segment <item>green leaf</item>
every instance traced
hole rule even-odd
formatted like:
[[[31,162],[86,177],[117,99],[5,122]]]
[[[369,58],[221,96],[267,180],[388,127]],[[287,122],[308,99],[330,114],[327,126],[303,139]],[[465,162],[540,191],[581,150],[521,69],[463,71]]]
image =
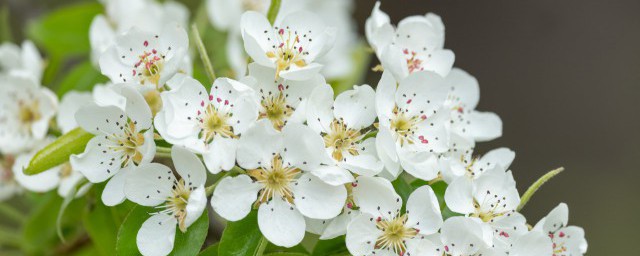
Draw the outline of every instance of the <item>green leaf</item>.
[[[242,220],[234,222],[228,222],[226,227],[222,235],[219,248],[219,255],[223,256],[240,255],[250,256],[261,255],[268,243],[261,233],[258,226],[257,219],[257,211],[254,210]]]
[[[319,240],[314,247],[312,255],[315,256],[319,256],[336,254],[343,253],[348,251],[346,247],[345,240],[345,236],[341,236],[328,240]]]
[[[218,253],[219,243],[214,243],[216,244],[211,245],[199,253],[198,256],[218,256]]]
[[[89,140],[94,137],[94,135],[85,131],[81,128],[77,128],[63,135],[53,142],[37,152],[31,160],[27,168],[22,171],[28,175],[32,175],[40,173],[67,162],[72,154],[79,154],[83,152]]]
[[[397,179],[392,182],[392,184],[398,194],[402,199],[404,203],[403,204],[401,209],[401,213],[405,211],[406,202],[407,202],[410,195],[413,191],[412,187],[407,180],[406,180],[404,175],[400,175]]]
[[[29,24],[27,30],[28,37],[35,41],[38,44],[42,46],[52,55],[63,56],[77,54],[85,54],[90,51],[90,47],[88,34],[90,25],[95,15],[101,13],[103,8],[101,4],[96,1],[91,3],[81,3],[60,8],[48,14]]]
[[[275,253],[269,253],[263,255],[265,256],[309,256],[309,254],[297,252],[273,252]]]
[[[158,209],[150,207],[136,206],[131,211],[122,224],[118,232],[118,236],[116,244],[116,251],[118,255],[140,255],[136,242],[137,233],[144,222],[149,218],[152,213],[158,212]],[[186,233],[182,233],[179,229],[176,232],[174,248],[170,255],[189,255],[193,256],[198,254],[207,235],[209,222],[206,209],[200,218],[189,227]]]
[[[174,248],[170,255],[179,256],[194,256],[198,254],[204,243],[208,232],[209,222],[208,214],[206,208],[198,220],[188,227],[187,232],[183,233],[178,230],[176,233]]]
[[[91,91],[95,85],[99,83],[103,83],[109,80],[104,76],[97,70],[93,66],[90,62],[86,61],[75,66],[66,76],[59,85],[57,92],[58,96],[60,97],[68,92],[73,90],[78,91]]]
[[[104,205],[98,196],[95,201],[94,205],[89,205],[84,212],[82,217],[83,225],[100,255],[108,256],[116,254],[116,244],[118,228],[118,225],[112,213],[112,209]]]

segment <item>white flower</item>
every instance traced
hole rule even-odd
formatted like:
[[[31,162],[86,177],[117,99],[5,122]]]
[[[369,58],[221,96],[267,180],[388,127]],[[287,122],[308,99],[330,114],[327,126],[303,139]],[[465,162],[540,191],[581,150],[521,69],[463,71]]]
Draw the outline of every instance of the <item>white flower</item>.
[[[321,166],[317,169],[311,170],[311,173],[319,177],[329,184],[336,185],[352,182],[354,178],[349,171],[362,175],[373,176],[380,172],[384,166],[378,158],[375,146],[375,138],[363,139],[367,132],[365,129],[370,127],[376,119],[375,104],[375,92],[369,85],[357,86],[353,89],[340,93],[334,103],[332,87],[325,84],[315,88],[310,97],[307,106],[307,123],[317,133],[316,137],[321,137],[323,151],[326,152],[327,165]]]
[[[326,84],[324,78],[318,74],[311,75],[308,79],[299,81],[289,80],[283,78],[273,79],[276,73],[275,69],[262,66],[252,62],[249,66],[249,76],[241,80],[252,88],[260,105],[259,118],[269,120],[276,129],[280,130],[288,123],[303,123],[306,119],[306,104],[310,95],[315,87]]]
[[[360,198],[374,198],[369,200],[356,202],[362,213],[348,225],[346,237],[346,244],[350,253],[357,256],[364,255],[435,255],[438,247],[426,237],[438,232],[443,222],[438,201],[431,187],[423,186],[415,190],[409,197],[406,207],[406,214],[400,212],[402,204],[401,198],[396,194],[360,183],[358,187],[364,186],[360,191],[354,191],[354,194],[361,193]]]
[[[13,166],[13,172],[15,180],[23,187],[29,191],[38,192],[47,192],[57,188],[57,192],[61,197],[66,198],[69,194],[73,192],[77,185],[80,184],[84,177],[80,172],[74,170],[68,162],[62,165],[54,167],[41,173],[33,175],[27,175],[23,173],[23,169],[27,167],[31,159],[36,152],[32,152],[30,153],[22,154],[17,157]]]
[[[156,163],[150,163],[142,165],[134,172],[127,175],[124,188],[127,199],[144,206],[155,207],[159,209],[158,213],[153,213],[151,217],[144,222],[137,234],[136,241],[139,250],[144,256],[155,255],[168,255],[173,249],[176,230],[176,224],[181,232],[186,232],[189,226],[193,224],[202,214],[206,206],[207,200],[205,193],[206,172],[204,167],[196,155],[179,146],[173,146],[171,154],[173,162],[179,177],[175,176],[170,168],[164,165]]]
[[[28,77],[33,78],[36,83],[40,83],[44,68],[44,62],[35,45],[30,41],[24,41],[20,47],[14,44],[8,42],[0,45],[0,74],[5,75],[11,73],[20,73]]]
[[[8,155],[3,155],[0,159],[0,202],[9,199],[15,195],[21,193],[21,188],[18,184],[13,173],[13,166],[15,162],[14,156]]]
[[[96,136],[89,141],[84,152],[79,155],[72,155],[70,160],[74,170],[80,171],[91,183],[99,183],[111,178],[102,194],[102,200],[107,205],[117,205],[125,199],[123,189],[125,178],[125,173],[134,172],[138,165],[150,162],[155,155],[155,145],[153,134],[151,111],[144,99],[137,91],[128,86],[119,86],[122,95],[127,99],[126,106],[124,110],[114,106],[101,107],[96,105],[83,107],[76,114],[76,120],[80,127]]]
[[[442,248],[446,256],[482,256],[483,254],[479,252],[492,246],[491,239],[491,230],[488,229],[488,226],[484,225],[480,219],[468,217],[455,216],[447,219],[442,226],[441,234]]]
[[[540,231],[548,235],[552,242],[553,255],[563,256],[568,255],[580,256],[585,254],[587,251],[588,245],[584,235],[584,231],[581,227],[573,226],[568,226],[568,207],[565,203],[561,203],[555,208],[544,218],[535,225],[534,230]]]
[[[258,64],[276,69],[273,79],[281,78],[293,80],[307,80],[320,71],[322,65],[315,62],[316,59],[324,55],[333,45],[335,30],[331,28],[327,28],[319,17],[311,12],[303,11],[292,13],[283,18],[281,22],[276,23],[273,28],[264,15],[253,11],[243,13],[241,20],[241,26],[245,49],[248,55]]]
[[[451,118],[448,125],[451,135],[452,142],[458,143],[457,148],[473,148],[476,142],[480,142],[492,140],[502,135],[502,122],[499,116],[491,112],[480,112],[475,110],[479,100],[479,88],[477,80],[472,76],[460,69],[454,68],[445,78],[445,82],[450,90],[448,98],[444,105],[450,110]]]
[[[148,33],[160,33],[165,26],[176,23],[184,27],[188,26],[189,13],[186,7],[179,3],[172,1],[168,1],[164,3],[159,3],[154,0],[138,0],[134,1],[124,0],[110,0],[105,2],[105,15],[99,14],[93,20],[89,32],[89,37],[92,50],[91,57],[94,64],[97,65],[101,55],[111,46],[115,43],[116,37],[134,27]]]
[[[373,205],[377,204],[379,199],[375,196],[381,194],[391,195],[395,194],[394,188],[389,180],[379,177],[358,176],[353,183],[344,184],[347,190],[347,199],[341,214],[334,218],[326,220],[318,219],[313,219],[307,218],[307,231],[319,235],[321,240],[331,239],[346,234],[348,224],[356,217],[360,214],[359,205]],[[379,191],[374,193],[370,191]]]
[[[0,152],[4,154],[14,154],[27,151],[34,147],[38,141],[44,139],[49,127],[49,121],[54,115],[58,106],[57,98],[49,89],[42,87],[38,84],[30,77],[22,75],[0,75]]]
[[[483,256],[533,256],[548,255],[559,256],[563,254],[557,255],[552,252],[552,243],[548,236],[537,230],[532,230],[523,235],[519,236],[513,243],[508,245],[508,247],[495,246],[491,248],[487,248],[481,251]]]
[[[253,90],[244,84],[227,78],[219,78],[214,82],[209,94],[199,82],[189,77],[180,75],[169,81],[169,85],[174,89],[161,93],[164,108],[155,116],[155,127],[163,138],[170,143],[184,146],[203,155],[204,161],[210,172],[217,173],[222,170],[230,170],[235,164],[237,142],[243,132],[254,123],[258,116],[258,104],[254,99]]]
[[[455,57],[454,53],[447,49],[443,49],[444,45],[444,26],[439,16],[433,13],[429,13],[423,16],[411,16],[404,19],[399,23],[396,30],[390,25],[388,15],[378,9],[381,3],[377,2],[370,17],[368,18],[365,26],[365,30],[368,41],[374,49],[384,68],[390,70],[397,79],[401,79],[414,72],[426,70],[435,72],[443,76],[447,76],[453,65]]]
[[[442,173],[443,180],[451,186],[455,183],[458,178],[465,178],[465,181],[470,182],[480,177],[484,173],[490,170],[497,169],[504,171],[508,170],[515,157],[515,152],[505,147],[489,151],[481,157],[474,157],[472,150],[467,150],[463,152],[455,152],[449,155],[446,160],[443,160]]]
[[[164,26],[161,32],[152,33],[143,31],[135,27],[132,28],[125,33],[116,37],[115,44],[109,47],[100,57],[100,68],[102,73],[108,77],[115,83],[136,83],[152,89],[161,89],[168,80],[178,72],[184,58],[188,52],[188,46],[189,42],[187,32],[180,26],[174,23]]]
[[[261,231],[268,240],[278,246],[291,247],[301,242],[305,233],[305,217],[319,219],[329,219],[335,217],[341,212],[347,196],[345,186],[333,186],[325,183],[316,177],[302,171],[316,167],[320,164],[307,142],[299,135],[313,133],[308,127],[298,124],[287,125],[282,132],[276,131],[268,120],[260,120],[251,128],[244,133],[240,140],[238,150],[238,164],[247,170],[247,174],[222,179],[217,186],[211,201],[213,209],[224,218],[230,221],[236,221],[245,217],[251,210],[252,206],[258,209],[258,224]]]
[[[400,166],[415,177],[425,180],[434,179],[438,174],[438,167],[437,154],[446,152],[448,148],[448,135],[444,124],[448,121],[448,112],[442,107],[449,91],[444,84],[444,79],[434,72],[417,72],[400,81],[399,86],[389,71],[384,71],[376,91],[376,107],[379,123],[379,131],[376,137],[376,146],[379,157],[385,163],[385,175],[394,179],[399,175]]]
[[[468,182],[466,178],[462,177],[454,181],[447,189],[445,193],[445,201],[450,209],[455,212],[478,218],[488,225],[493,233],[494,244],[501,246],[512,244],[515,239],[527,232],[526,219],[521,214],[515,211],[520,202],[520,197],[513,177],[510,171],[505,172],[501,167],[497,166],[492,169],[487,171],[473,182]]]

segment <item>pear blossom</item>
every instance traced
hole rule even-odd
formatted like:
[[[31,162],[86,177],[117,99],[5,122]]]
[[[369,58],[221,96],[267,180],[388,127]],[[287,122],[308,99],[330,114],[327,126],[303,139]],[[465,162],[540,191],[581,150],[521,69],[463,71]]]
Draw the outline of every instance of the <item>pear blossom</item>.
[[[477,218],[471,217],[454,216],[447,219],[442,226],[441,235],[442,249],[445,256],[480,256],[485,255],[481,252],[488,248],[492,247],[491,232],[486,225],[483,225],[481,220]]]
[[[463,152],[456,152],[450,155],[447,159],[442,161],[443,164],[441,173],[444,180],[446,182],[451,186],[459,177],[464,177],[466,181],[472,181],[480,177],[484,173],[495,168],[499,169],[506,172],[515,158],[515,152],[507,148],[502,148],[494,149],[481,156],[473,156],[473,150],[467,150]]]
[[[487,171],[473,182],[464,182],[464,177],[454,181],[455,186],[449,186],[445,193],[445,202],[452,211],[478,218],[492,229],[494,239],[493,244],[503,247],[513,243],[517,238],[527,232],[526,218],[515,210],[520,202],[520,197],[514,180],[511,171],[506,172],[498,166],[492,169]]]
[[[514,242],[505,247],[496,246],[479,251],[485,256],[529,256],[550,255],[554,255],[552,251],[552,244],[549,238],[541,232],[535,230],[531,230],[516,238]]]
[[[25,41],[19,46],[9,42],[6,42],[0,45],[0,74],[6,75],[12,73],[20,73],[28,77],[33,78],[36,83],[40,83],[44,69],[44,62],[39,52],[36,47],[32,42],[27,40]]]
[[[7,154],[15,154],[28,151],[37,145],[38,142],[44,139],[49,128],[49,122],[55,114],[58,104],[57,97],[47,88],[41,87],[32,77],[21,74],[12,74],[8,75],[0,75],[0,153]]]
[[[160,33],[165,26],[175,23],[184,27],[188,26],[189,12],[185,5],[172,1],[167,1],[163,3],[153,0],[138,0],[134,1],[124,0],[110,0],[102,2],[105,6],[105,14],[98,14],[92,21],[89,32],[89,36],[91,47],[91,59],[97,67],[101,55],[110,47],[115,43],[117,36],[122,34],[134,27],[142,31],[149,33]],[[189,59],[188,55],[185,59]]]
[[[307,124],[318,134],[314,137],[322,137],[323,147],[329,163],[310,172],[332,185],[337,185],[352,182],[353,177],[350,171],[359,175],[373,176],[382,171],[383,165],[378,158],[375,146],[375,138],[364,139],[365,135],[376,119],[375,104],[375,91],[368,85],[357,86],[353,89],[341,93],[334,102],[332,88],[327,84],[316,87],[312,93],[307,106]]]
[[[75,119],[75,113],[80,109],[85,106],[91,105],[93,102],[93,97],[91,93],[87,92],[70,91],[65,94],[62,98],[59,105],[59,112],[56,118],[56,122],[63,133],[67,133],[73,129],[79,127]]]
[[[369,42],[374,49],[384,68],[391,71],[397,79],[401,79],[414,72],[423,71],[432,71],[446,77],[453,65],[455,58],[454,52],[444,48],[444,26],[439,16],[433,13],[429,13],[423,16],[409,16],[400,21],[396,30],[390,23],[388,15],[380,10],[380,2],[377,2],[373,10],[371,15],[367,20],[365,26],[365,33]]]
[[[202,154],[206,165],[210,172],[217,173],[223,170],[230,170],[235,164],[237,143],[242,134],[253,124],[258,117],[258,104],[254,97],[253,89],[242,83],[228,78],[218,78],[213,84],[209,94],[200,83],[193,78],[181,75],[177,75],[174,79],[170,80],[169,84],[173,89],[169,91],[164,91],[161,95],[165,107],[155,116],[155,127],[163,138],[170,143],[184,146],[195,152]]]
[[[289,80],[282,77],[274,79],[276,73],[275,69],[262,66],[256,63],[249,64],[249,76],[240,80],[253,89],[257,100],[260,104],[259,111],[259,119],[265,119],[270,121],[275,129],[280,130],[288,123],[304,123],[306,120],[306,104],[313,90],[318,86],[327,84],[321,75],[317,74],[312,75],[306,79],[299,81]]]
[[[291,80],[307,80],[322,69],[322,65],[314,61],[325,54],[333,45],[335,33],[335,29],[326,27],[316,14],[306,11],[301,11],[289,14],[273,26],[269,22],[264,14],[253,11],[248,11],[241,16],[241,29],[244,42],[244,47],[247,53],[257,64],[276,69],[273,79],[283,78]]]
[[[158,163],[149,163],[141,165],[136,171],[127,175],[124,187],[125,194],[128,199],[140,205],[158,208],[158,212],[153,213],[142,225],[136,236],[136,243],[140,252],[145,256],[156,255],[167,255],[172,251],[175,239],[176,225],[183,234],[201,216],[206,206],[207,200],[204,185],[206,181],[206,173],[205,168],[196,155],[179,146],[173,146],[171,156],[179,177],[176,177],[170,168]]]
[[[376,190],[364,184],[358,184],[369,188],[361,188],[361,197],[376,198],[369,200],[356,202],[362,214],[355,218],[347,227],[346,240],[346,245],[350,253],[357,256],[364,255],[437,255],[438,246],[426,237],[437,233],[443,223],[442,217],[437,199],[431,187],[427,186],[419,187],[410,195],[406,205],[406,212],[401,214],[402,199],[395,193],[390,193],[385,190]]]
[[[307,218],[307,231],[319,235],[321,240],[331,239],[346,234],[348,224],[356,217],[360,215],[359,205],[372,205],[377,203],[379,199],[375,196],[371,196],[370,191],[387,191],[380,193],[395,194],[394,188],[389,180],[379,177],[358,176],[352,183],[344,184],[347,191],[347,198],[341,214],[334,218],[326,220],[320,219],[313,219]]]
[[[314,132],[307,127],[299,124],[286,125],[281,132],[275,130],[270,122],[266,120],[260,120],[253,127],[246,131],[240,139],[237,158],[239,166],[247,170],[246,174],[242,174],[234,177],[226,177],[221,180],[214,191],[211,203],[214,210],[221,216],[230,221],[236,221],[242,219],[254,208],[258,209],[258,226],[263,235],[272,243],[279,246],[291,247],[301,242],[305,233],[306,224],[305,217],[316,219],[331,219],[340,214],[347,198],[347,191],[343,185],[333,186],[326,183],[312,174],[304,172],[319,165],[320,161],[313,156],[318,153],[311,151],[307,141],[300,141],[300,134],[308,134]]]
[[[445,77],[445,82],[450,89],[449,95],[444,105],[450,110],[451,117],[448,126],[451,136],[451,140],[459,144],[456,148],[473,148],[477,142],[489,141],[502,136],[502,122],[499,116],[491,112],[484,112],[476,111],[475,109],[479,101],[479,88],[477,80],[472,76],[466,72],[457,68],[453,68],[449,74]]]
[[[583,228],[575,226],[568,226],[568,207],[565,203],[561,203],[550,212],[547,216],[542,219],[535,225],[534,230],[547,234],[551,241],[553,256],[579,256],[584,255],[587,251],[588,245],[585,236]]]
[[[117,36],[115,40],[115,44],[109,47],[100,57],[100,69],[103,74],[110,78],[113,83],[131,83],[138,84],[148,89],[154,89],[158,90],[162,89],[166,82],[170,79],[179,71],[183,58],[187,55],[189,41],[186,31],[179,24],[174,23],[163,26],[162,31],[154,33],[142,31],[136,27],[132,28],[125,33]]]
[[[27,167],[31,159],[36,152],[32,152],[19,155],[15,160],[13,167],[13,174],[16,182],[22,187],[30,191],[37,192],[47,192],[57,188],[57,193],[62,197],[66,197],[75,191],[76,186],[80,184],[84,178],[80,172],[74,170],[68,162],[45,171],[34,175],[27,175],[23,173],[23,169]]]
[[[448,151],[448,135],[445,125],[448,120],[448,113],[443,107],[448,91],[444,84],[444,79],[435,73],[426,71],[413,73],[398,83],[389,72],[385,70],[377,87],[376,94],[376,107],[379,123],[379,131],[376,137],[376,148],[379,156],[385,166],[385,176],[394,179],[400,174],[400,167],[417,178],[428,180],[436,178],[438,174],[438,154]]]
[[[76,113],[76,118],[78,125],[88,132],[96,135],[88,143],[85,150],[82,154],[71,156],[70,161],[74,170],[79,170],[91,183],[100,183],[110,178],[102,194],[102,199],[105,204],[111,206],[123,202],[125,198],[123,188],[126,174],[134,171],[140,165],[151,162],[155,155],[155,145],[151,111],[141,94],[129,86],[121,85],[118,92],[126,98],[126,105],[124,110],[114,106],[101,107],[97,105],[85,106]]]

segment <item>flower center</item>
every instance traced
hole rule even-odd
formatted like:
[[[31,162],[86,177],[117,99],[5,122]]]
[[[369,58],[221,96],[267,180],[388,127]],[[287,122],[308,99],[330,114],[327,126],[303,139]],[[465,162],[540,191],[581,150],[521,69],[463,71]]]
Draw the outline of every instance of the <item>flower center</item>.
[[[352,155],[355,156],[359,155],[358,149],[356,143],[356,142],[360,140],[362,136],[360,132],[357,130],[347,128],[346,124],[343,123],[335,119],[330,126],[330,132],[323,136],[325,147],[333,150],[332,155],[333,158],[338,161],[342,161],[344,158],[343,152],[347,152]]]
[[[411,144],[415,143],[416,139],[414,135],[417,129],[417,125],[422,121],[426,119],[426,115],[419,116],[415,116],[411,117],[404,111],[396,106],[393,111],[393,115],[390,121],[390,127],[393,132],[398,136],[396,138],[402,146],[406,143]],[[429,143],[421,134],[417,139],[424,144]]]
[[[268,168],[262,168],[250,170],[247,173],[257,181],[262,184],[263,188],[260,192],[258,199],[255,203],[256,206],[268,201],[277,195],[284,197],[291,203],[293,203],[293,194],[291,186],[291,183],[294,182],[297,176],[301,171],[298,169],[293,167],[285,166],[280,155],[276,154],[273,158],[271,164]]]
[[[482,202],[480,202],[474,198],[473,205],[474,203],[475,212],[471,216],[480,218],[484,222],[491,222],[494,218],[502,216],[512,211],[506,209],[506,205],[504,202],[506,201],[506,197],[498,195],[487,190],[486,195],[482,200]]]
[[[553,256],[565,256],[567,252],[567,249],[564,241],[558,242],[554,233],[549,233],[549,237],[551,238],[552,242],[552,244]],[[565,232],[560,231],[558,235],[558,237],[563,238],[567,237],[566,236]]]
[[[266,53],[268,58],[275,59],[276,69],[276,79],[279,79],[279,73],[284,70],[289,70],[292,64],[298,67],[303,67],[307,65],[304,56],[310,54],[304,50],[307,47],[302,45],[304,43],[313,41],[306,34],[302,34],[297,31],[291,31],[289,27],[283,28],[273,27],[278,32],[272,46],[273,50]]]
[[[256,11],[260,11],[264,10],[264,1],[258,0],[243,0],[242,2],[243,10],[247,11],[250,10]]]
[[[376,248],[383,249],[388,249],[394,252],[399,255],[403,255],[406,251],[406,246],[405,241],[414,237],[418,234],[419,230],[414,228],[406,227],[405,224],[409,216],[405,214],[390,220],[383,220],[379,218],[376,223],[377,228],[383,232],[378,238],[376,242]]]
[[[111,145],[107,146],[112,150],[117,152],[121,152],[124,154],[121,158],[121,167],[123,168],[127,166],[132,163],[137,166],[141,163],[143,159],[143,155],[138,148],[145,143],[145,139],[142,133],[142,131],[137,133],[136,128],[137,122],[131,120],[126,123],[121,125],[120,123],[116,122],[116,125],[120,127],[123,132],[122,134],[109,134],[105,135],[105,139],[109,139],[111,141]]]
[[[229,124],[229,120],[232,116],[232,113],[229,111],[223,111],[217,108],[213,104],[209,104],[205,110],[204,116],[195,118],[200,122],[200,129],[199,138],[204,140],[207,143],[211,143],[217,134],[218,135],[224,138],[236,138],[236,135],[234,134],[233,127]],[[225,101],[225,106],[228,105],[228,101]]]
[[[406,60],[408,68],[410,73],[412,73],[415,71],[423,71],[424,67],[422,66],[423,62],[423,60],[422,60],[417,57],[417,53],[414,51],[409,51],[408,49],[404,49],[403,52],[406,56]]]
[[[41,115],[39,111],[39,101],[34,101],[28,102],[20,101],[18,102],[19,108],[18,117],[20,122],[26,129],[30,129],[31,125],[37,121],[41,119]]]
[[[186,232],[185,219],[187,215],[186,209],[191,191],[191,189],[184,183],[186,183],[184,179],[180,179],[179,181],[175,182],[173,188],[171,196],[167,198],[164,206],[159,206],[166,208],[163,212],[167,213],[171,213],[178,221],[179,227],[182,232]]]
[[[281,92],[276,95],[267,97],[262,100],[261,103],[263,109],[260,114],[258,118],[266,118],[270,120],[276,130],[281,130],[286,123],[286,121],[292,114],[296,110],[286,103],[286,98],[282,92]]]
[[[158,84],[160,78],[160,74],[162,70],[164,61],[164,56],[158,52],[155,48],[150,51],[145,51],[140,55],[138,57],[138,62],[134,66],[132,70],[133,77],[137,77],[142,84],[149,83],[156,85],[156,87],[162,86]],[[144,43],[145,47],[148,46],[148,42],[146,40]]]
[[[61,178],[65,178],[70,176],[72,172],[72,167],[70,163],[71,162],[66,162],[61,166],[60,175]]]

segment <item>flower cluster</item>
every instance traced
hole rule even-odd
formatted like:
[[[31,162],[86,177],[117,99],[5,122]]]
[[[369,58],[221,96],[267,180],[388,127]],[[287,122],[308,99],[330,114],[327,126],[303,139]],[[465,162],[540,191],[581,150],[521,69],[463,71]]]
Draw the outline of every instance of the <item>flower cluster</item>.
[[[94,183],[106,183],[100,197],[105,205],[114,206],[128,200],[139,205],[158,208],[142,225],[135,240],[143,255],[168,255],[173,249],[176,232],[186,232],[209,205],[221,218],[237,222],[256,210],[259,229],[270,243],[287,248],[299,245],[308,231],[326,240],[345,235],[346,246],[352,255],[511,255],[583,255],[588,248],[582,228],[568,225],[568,207],[562,203],[533,227],[518,210],[522,201],[509,167],[516,154],[508,148],[498,148],[478,157],[474,152],[475,144],[502,136],[502,121],[496,114],[476,110],[480,95],[477,79],[454,66],[454,52],[444,48],[445,29],[440,17],[433,13],[407,17],[394,26],[377,2],[365,25],[366,39],[381,64],[375,70],[382,71],[377,85],[358,85],[337,94],[327,81],[351,72],[351,52],[357,43],[347,1],[284,1],[273,24],[267,17],[268,2],[207,0],[207,12],[215,28],[228,31],[227,53],[236,75],[218,78],[207,86],[192,76],[192,51],[186,30],[189,14],[184,6],[170,2],[107,0],[106,14],[95,17],[90,30],[93,63],[111,82],[94,87],[93,92],[69,92],[60,101],[50,90],[40,85],[43,63],[35,47],[27,41],[20,47],[8,44],[0,46],[0,198],[6,198],[24,189],[45,192],[57,188],[62,197],[83,195]],[[31,177],[22,172],[35,152],[55,138],[47,135],[49,130],[67,133],[79,127],[92,135],[83,153],[72,155],[67,163]],[[420,184],[404,199],[391,182],[397,180]],[[437,194],[430,185],[441,181],[447,184],[446,192]]]

